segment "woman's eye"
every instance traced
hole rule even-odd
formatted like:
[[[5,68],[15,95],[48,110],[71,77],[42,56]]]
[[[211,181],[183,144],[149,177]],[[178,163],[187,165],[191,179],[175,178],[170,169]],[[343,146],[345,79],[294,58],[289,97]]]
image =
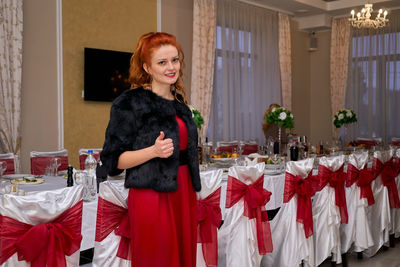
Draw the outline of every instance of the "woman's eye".
[[[173,61],[175,63],[179,61],[179,58],[174,58]]]
[[[158,62],[158,64],[163,65],[165,65],[165,61],[162,61]]]

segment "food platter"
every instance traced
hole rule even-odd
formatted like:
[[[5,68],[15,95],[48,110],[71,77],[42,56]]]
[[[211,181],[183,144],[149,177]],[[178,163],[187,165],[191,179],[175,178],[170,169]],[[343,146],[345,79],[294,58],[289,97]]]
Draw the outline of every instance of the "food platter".
[[[15,179],[11,179],[10,183],[11,182],[13,184],[23,185],[40,184],[44,182],[45,180],[42,178],[35,178],[32,176],[28,176],[26,177],[22,177]]]

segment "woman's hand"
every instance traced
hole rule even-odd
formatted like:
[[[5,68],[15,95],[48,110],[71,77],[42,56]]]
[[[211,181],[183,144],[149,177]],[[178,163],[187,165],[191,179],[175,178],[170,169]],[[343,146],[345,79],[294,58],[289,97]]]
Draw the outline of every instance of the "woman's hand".
[[[173,143],[171,138],[164,139],[165,135],[163,131],[161,131],[159,136],[156,140],[154,144],[154,151],[157,157],[163,158],[167,158],[171,156],[173,154],[174,146],[173,148]]]

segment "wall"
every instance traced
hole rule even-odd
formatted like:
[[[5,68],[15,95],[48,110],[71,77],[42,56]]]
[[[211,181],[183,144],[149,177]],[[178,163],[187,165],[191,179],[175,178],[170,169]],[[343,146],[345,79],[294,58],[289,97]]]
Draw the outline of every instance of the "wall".
[[[172,34],[176,36],[177,40],[181,45],[185,55],[185,61],[184,76],[183,78],[188,100],[190,99],[191,81],[192,44],[193,28],[193,0],[162,0],[161,9],[161,31],[167,32]]]
[[[33,150],[45,151],[58,150],[58,105],[57,48],[56,5],[57,1],[51,0],[37,0],[35,1],[24,1],[23,6],[23,46],[22,81],[21,104],[21,134],[22,138],[21,147],[21,173],[30,173],[30,156],[29,152]]]
[[[320,141],[332,141],[332,117],[331,112],[330,89],[330,45],[331,31],[326,31],[324,32],[317,32],[316,37],[318,40],[318,50],[314,52],[310,53],[310,115],[309,117],[311,133],[310,138],[314,144]]]
[[[295,120],[295,126],[294,133],[301,136],[305,135],[309,137],[311,133],[310,122],[310,81],[311,77],[310,68],[310,55],[308,51],[309,45],[309,34],[306,32],[299,31],[297,22],[292,20],[291,23],[292,68],[292,110]]]
[[[69,0],[63,2],[63,12],[62,16],[63,26],[63,81],[64,125],[64,146],[69,152],[70,162],[74,167],[78,167],[78,149],[83,148],[101,148],[104,142],[104,134],[108,122],[111,103],[107,102],[92,102],[83,100],[82,95],[84,76],[83,70],[84,64],[84,47],[88,47],[122,51],[133,52],[139,37],[145,33],[157,30],[157,0],[115,0],[111,1],[95,0]]]

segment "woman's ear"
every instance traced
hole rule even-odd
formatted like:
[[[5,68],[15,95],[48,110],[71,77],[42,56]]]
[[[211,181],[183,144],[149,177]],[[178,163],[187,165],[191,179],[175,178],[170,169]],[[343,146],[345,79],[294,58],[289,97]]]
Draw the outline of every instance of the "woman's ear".
[[[146,72],[147,74],[151,75],[151,73],[149,71],[148,65],[145,63],[143,63],[143,68]]]

